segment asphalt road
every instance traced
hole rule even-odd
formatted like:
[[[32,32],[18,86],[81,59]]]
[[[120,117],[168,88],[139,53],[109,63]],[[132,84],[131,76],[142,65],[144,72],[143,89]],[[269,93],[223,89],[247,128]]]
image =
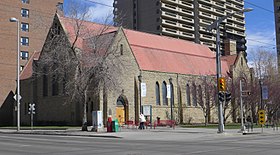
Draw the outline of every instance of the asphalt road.
[[[201,154],[214,155],[245,155],[249,154],[258,155],[280,155],[280,134],[266,135],[253,135],[229,136],[225,135],[213,136],[199,136],[195,138],[188,138],[188,134],[182,133],[175,133],[171,134],[165,133],[154,133],[153,136],[146,137],[148,133],[137,133],[137,136],[143,136],[140,138],[130,136],[123,138],[93,137],[67,136],[55,135],[43,135],[21,134],[0,134],[0,155],[35,155],[39,154],[56,155],[93,155],[97,154],[108,155],[148,155],[152,154],[165,155],[197,155]],[[171,138],[176,136],[182,138]]]

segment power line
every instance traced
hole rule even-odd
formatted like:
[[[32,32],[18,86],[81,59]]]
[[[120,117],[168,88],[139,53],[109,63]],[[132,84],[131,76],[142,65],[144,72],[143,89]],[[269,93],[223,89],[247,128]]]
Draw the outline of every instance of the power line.
[[[268,43],[260,41],[254,39],[250,39],[248,38],[246,39],[254,42],[257,42],[263,44],[269,45],[275,47],[275,45],[273,44]]]
[[[97,5],[101,5],[112,8],[114,7],[103,3],[97,2],[90,0],[84,0],[91,3],[99,4]]]

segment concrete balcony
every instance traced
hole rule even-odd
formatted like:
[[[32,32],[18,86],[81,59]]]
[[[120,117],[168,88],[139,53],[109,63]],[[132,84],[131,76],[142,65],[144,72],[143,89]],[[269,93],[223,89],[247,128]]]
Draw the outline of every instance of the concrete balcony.
[[[168,26],[169,27],[173,27],[174,28],[179,27],[179,23],[178,23],[175,21],[168,20],[164,19],[162,19],[162,25]]]
[[[243,13],[235,13],[234,16],[236,16],[236,17],[244,19],[245,17]]]
[[[179,13],[183,15],[192,16],[193,17],[194,16],[194,12],[192,11],[180,8],[177,10],[179,10],[178,14]]]
[[[205,41],[201,41],[201,44],[207,46],[212,49],[215,49],[216,47],[215,43],[213,43]]]
[[[203,12],[199,12],[199,16],[206,18],[215,20],[216,19],[215,16],[209,13]]]
[[[235,27],[234,27],[236,31],[239,31],[244,32],[245,30],[245,26],[240,25],[236,24],[235,23]]]
[[[226,16],[226,12],[222,10],[214,8],[214,10],[213,8],[214,13],[218,14],[220,16]]]
[[[185,1],[179,0],[178,5],[180,8],[187,9],[193,9],[194,8],[193,4]]]
[[[235,33],[234,29],[228,28],[226,30],[227,33],[235,34]]]
[[[215,0],[213,1],[225,2],[227,1],[225,0]]]
[[[199,0],[199,2],[203,2],[209,4],[207,5],[212,5],[212,0]]]
[[[199,10],[204,10],[206,12],[211,12],[209,13],[213,12],[213,8],[209,6],[203,4],[199,4]]]
[[[215,38],[211,35],[204,34],[200,34],[200,40],[214,41],[212,42],[216,41],[214,40]]]
[[[181,37],[187,38],[190,39],[194,39],[194,34],[192,33],[184,32],[180,31],[179,33]]]
[[[179,20],[189,23],[194,23],[194,19],[192,18],[187,17],[183,16],[179,16]]]
[[[178,0],[162,0],[163,3],[173,4],[177,4],[178,2]]]
[[[225,5],[226,3],[226,8],[233,9],[235,8],[235,5],[230,2],[226,2]]]
[[[162,33],[164,33],[172,36],[176,36],[180,35],[179,32],[179,31],[172,29],[164,27],[162,27]]]
[[[228,0],[235,4],[242,5],[244,5],[244,1],[242,0]]]
[[[243,24],[244,25],[245,24],[245,20],[238,18],[234,18],[234,21],[239,24]]]
[[[236,31],[236,34],[241,36],[245,37],[245,33],[244,32]]]
[[[216,1],[212,3],[217,7],[224,9],[225,7],[225,3],[221,3],[220,1]]]
[[[235,8],[237,8],[238,11],[243,9],[243,6],[239,5],[235,5],[234,4]]]
[[[176,19],[180,17],[176,14],[164,11],[162,11],[162,17],[171,18]]]
[[[229,13],[233,13],[235,12],[231,9],[228,9],[227,7],[226,12],[226,13],[231,14]]]
[[[189,31],[194,32],[194,26],[183,24],[179,24],[180,29],[186,30]]]
[[[179,9],[175,6],[169,4],[163,3],[162,4],[162,8],[169,10],[171,10],[177,12],[178,10]]]
[[[212,21],[211,20],[199,19],[200,24],[207,26],[212,24]]]
[[[226,27],[233,28],[235,28],[235,24],[231,22],[227,22],[226,25]]]

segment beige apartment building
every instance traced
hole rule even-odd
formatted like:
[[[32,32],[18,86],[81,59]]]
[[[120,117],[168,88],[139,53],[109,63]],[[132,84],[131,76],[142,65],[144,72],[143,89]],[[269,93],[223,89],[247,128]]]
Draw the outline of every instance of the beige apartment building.
[[[244,0],[114,0],[114,15],[116,20],[120,19],[121,23],[115,22],[118,24],[130,29],[156,34],[183,39],[208,46],[213,52],[216,47],[216,38],[215,31],[212,33],[206,31],[206,26],[209,25],[219,17],[225,16],[235,12],[233,16],[229,17],[220,25],[221,31],[221,51],[231,51],[239,53],[241,51],[246,51],[245,28],[244,13],[236,13],[244,8]],[[224,52],[223,55],[227,55]]]
[[[10,123],[13,116],[15,100],[14,102],[13,96],[16,91],[17,63],[17,22],[10,22],[10,18],[13,17],[17,19],[19,23],[20,61],[20,69],[23,70],[25,65],[28,60],[30,55],[35,51],[40,51],[45,40],[48,31],[55,13],[58,7],[62,7],[63,0],[0,0],[0,22],[1,26],[0,31],[0,40],[1,44],[0,51],[0,69],[1,73],[0,78],[0,124],[6,124]]]
[[[274,0],[274,6],[275,20],[275,24],[276,40],[276,47],[277,51],[278,65],[278,69],[280,65],[280,0]]]

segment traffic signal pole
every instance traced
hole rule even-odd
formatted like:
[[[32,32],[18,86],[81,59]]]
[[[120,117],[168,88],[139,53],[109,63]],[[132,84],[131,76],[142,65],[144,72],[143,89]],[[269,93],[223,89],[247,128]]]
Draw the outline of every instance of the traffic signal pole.
[[[240,79],[240,108],[241,122],[241,131],[242,133],[245,132],[244,126],[243,111],[243,106],[242,91],[243,91],[242,88],[242,79]]]
[[[216,61],[217,77],[217,85],[218,85],[221,75],[221,62],[220,58],[221,54],[220,49],[220,33],[219,22],[217,22],[215,26],[216,26]],[[218,100],[218,116],[219,120],[218,133],[223,133],[224,131],[224,126],[223,109],[223,104],[222,102]],[[217,98],[218,98],[219,90],[219,88],[217,88],[218,92],[217,94]]]

